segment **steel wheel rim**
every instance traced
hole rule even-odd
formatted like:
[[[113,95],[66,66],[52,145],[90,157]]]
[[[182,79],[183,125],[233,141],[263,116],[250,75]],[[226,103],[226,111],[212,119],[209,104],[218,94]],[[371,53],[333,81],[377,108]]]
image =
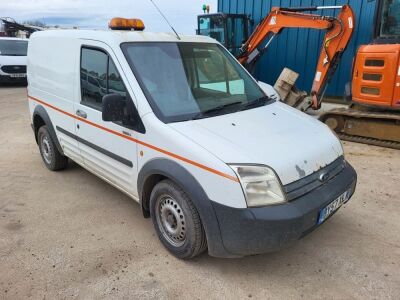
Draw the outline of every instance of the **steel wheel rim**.
[[[162,234],[165,239],[172,245],[176,247],[180,247],[185,243],[186,239],[186,222],[184,214],[182,209],[178,203],[174,199],[168,195],[165,195],[158,198],[156,204],[156,218],[158,227]]]
[[[47,136],[45,136],[42,138],[42,142],[41,145],[43,157],[46,162],[46,163],[51,164],[52,157],[52,153],[49,140]]]

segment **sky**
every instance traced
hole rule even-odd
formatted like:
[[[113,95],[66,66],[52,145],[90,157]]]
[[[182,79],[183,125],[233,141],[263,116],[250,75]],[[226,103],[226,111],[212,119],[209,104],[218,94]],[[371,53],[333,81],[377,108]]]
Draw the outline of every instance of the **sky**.
[[[113,17],[140,18],[143,20],[148,31],[163,32],[171,31],[170,29],[149,0],[39,0],[0,0],[0,17],[11,17],[20,22],[31,20],[38,20],[44,22],[48,25],[75,26],[82,28],[107,28],[108,21]],[[194,34],[197,26],[197,15],[202,14],[202,8],[203,4],[208,4],[211,8],[211,12],[217,12],[217,0],[153,0],[160,8],[178,32],[185,34]]]

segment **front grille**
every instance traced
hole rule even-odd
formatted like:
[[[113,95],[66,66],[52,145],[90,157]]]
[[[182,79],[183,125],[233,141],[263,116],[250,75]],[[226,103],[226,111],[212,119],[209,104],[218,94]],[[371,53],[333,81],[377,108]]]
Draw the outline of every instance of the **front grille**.
[[[291,201],[299,197],[308,193],[331,180],[332,178],[336,176],[345,168],[346,162],[343,155],[330,164],[308,176],[303,178],[299,180],[284,186],[284,190],[286,193],[288,201]]]
[[[23,65],[8,65],[6,66],[2,66],[1,69],[3,72],[11,74],[22,73],[26,73],[27,67]]]

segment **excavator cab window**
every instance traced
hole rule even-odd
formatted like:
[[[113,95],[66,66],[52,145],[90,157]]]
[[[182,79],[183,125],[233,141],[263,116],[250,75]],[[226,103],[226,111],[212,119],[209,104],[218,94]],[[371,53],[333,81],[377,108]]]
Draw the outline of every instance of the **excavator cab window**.
[[[225,46],[232,54],[236,56],[239,52],[242,45],[248,38],[248,17],[243,14],[226,14],[218,13],[216,14],[202,15],[198,17],[198,34],[211,37],[215,39]]]
[[[379,33],[378,33],[380,38],[387,38],[400,37],[400,0],[385,0],[381,2],[380,13],[380,20],[381,20],[380,24]]]

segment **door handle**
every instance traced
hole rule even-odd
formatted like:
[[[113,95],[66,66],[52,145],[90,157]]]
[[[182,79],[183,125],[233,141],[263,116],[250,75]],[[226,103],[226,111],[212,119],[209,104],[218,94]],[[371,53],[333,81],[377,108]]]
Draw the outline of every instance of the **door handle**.
[[[76,113],[76,115],[82,118],[85,118],[86,120],[87,116],[86,112],[85,112],[81,110],[77,110]]]

